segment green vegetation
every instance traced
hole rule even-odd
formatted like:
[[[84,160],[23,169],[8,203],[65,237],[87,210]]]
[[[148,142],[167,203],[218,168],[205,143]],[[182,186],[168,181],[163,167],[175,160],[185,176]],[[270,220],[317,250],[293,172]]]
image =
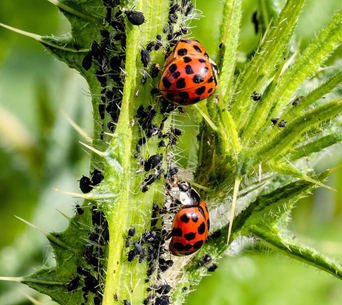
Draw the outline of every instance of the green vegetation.
[[[341,178],[339,144],[341,140],[341,92],[338,88],[342,78],[340,53],[342,37],[342,14],[340,2],[331,0],[324,4],[313,1],[270,1],[227,0],[214,6],[206,1],[197,1],[205,17],[188,21],[194,28],[191,35],[201,42],[218,64],[220,72],[219,87],[216,96],[198,104],[199,109],[189,106],[187,115],[174,114],[169,123],[182,128],[185,132],[177,146],[177,155],[173,162],[177,162],[182,170],[178,175],[206,188],[201,193],[211,212],[212,231],[222,231],[221,237],[209,240],[196,256],[184,264],[184,258],[177,258],[171,272],[162,275],[162,279],[173,285],[171,300],[176,304],[188,303],[223,304],[301,304],[306,301],[315,304],[337,304],[341,297],[338,287],[342,269],[331,257],[342,260],[340,239],[341,195],[326,187],[315,190],[314,202],[301,198],[310,194],[330,176],[330,187],[340,189]],[[127,251],[123,250],[128,228],[134,225],[140,234],[149,228],[152,202],[163,203],[164,181],[157,182],[147,193],[141,193],[140,185],[145,173],[135,174],[139,167],[132,156],[141,131],[137,125],[131,128],[133,118],[139,106],[160,108],[159,102],[149,92],[158,82],[149,78],[144,86],[140,82],[143,69],[140,59],[140,50],[163,29],[168,17],[169,2],[165,0],[124,1],[121,6],[144,12],[146,23],[138,28],[125,21],[127,39],[125,54],[121,110],[114,136],[105,134],[105,141],[101,140],[102,125],[98,110],[102,89],[94,74],[95,66],[88,71],[82,68],[82,61],[92,42],[101,40],[102,16],[106,13],[101,0],[53,2],[63,10],[58,16],[53,5],[0,3],[0,22],[31,32],[47,35],[53,32],[55,36],[34,36],[46,49],[70,67],[77,70],[86,81],[56,61],[28,38],[21,37],[0,28],[2,65],[0,69],[0,125],[1,163],[0,186],[2,196],[0,230],[0,276],[8,276],[50,296],[61,304],[83,303],[83,291],[67,293],[67,285],[76,275],[76,266],[88,267],[84,259],[84,249],[92,222],[90,208],[82,215],[75,215],[75,201],[85,207],[97,205],[105,214],[109,225],[110,241],[104,251],[100,279],[103,305],[113,304],[116,293],[121,303],[125,298],[137,305],[148,295],[144,281],[148,265],[127,262]],[[76,180],[100,165],[105,178],[83,201],[52,191],[53,187],[71,192],[78,192]],[[20,286],[25,292],[18,295],[15,284],[0,282],[0,304],[28,304],[27,293],[43,303],[46,298]],[[226,250],[227,232],[231,232],[229,253],[236,257],[226,256],[213,277],[203,279],[197,291],[188,295],[208,272],[205,267],[198,267],[198,260],[208,252],[216,263]],[[55,255],[43,251],[46,242],[38,234],[15,219],[13,214],[25,219],[47,232],[62,232],[70,221],[68,229],[62,233],[47,234]],[[78,142],[85,142],[69,123],[65,114],[91,136],[95,150],[82,147]],[[158,140],[153,138],[143,153],[147,157],[162,151],[157,147]],[[337,278],[282,258],[283,254],[332,274]],[[294,283],[302,284],[301,295],[287,295]],[[163,65],[164,53],[151,52],[151,60]],[[286,121],[286,127],[272,127],[271,119],[277,117]],[[251,16],[257,10],[259,32],[255,34]],[[70,21],[72,36],[60,36],[69,29],[65,17]],[[262,96],[259,102],[250,98],[254,90]],[[227,222],[227,216],[233,212],[236,203],[234,222]],[[210,124],[199,115],[199,111],[211,118]],[[57,209],[72,219],[58,216]],[[88,303],[94,302],[95,295],[90,293]],[[291,105],[299,95],[297,106]],[[22,277],[42,268],[31,276]],[[321,242],[307,241],[311,237]]]

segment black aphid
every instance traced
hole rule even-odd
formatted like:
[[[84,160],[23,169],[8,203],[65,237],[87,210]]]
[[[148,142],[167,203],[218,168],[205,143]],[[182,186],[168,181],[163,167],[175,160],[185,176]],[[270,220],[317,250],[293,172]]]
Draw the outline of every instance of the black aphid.
[[[150,61],[150,54],[148,50],[142,50],[141,53],[141,60],[145,68],[146,67],[149,65]]]
[[[193,12],[194,7],[192,3],[187,7],[187,8],[185,12],[185,16],[189,16],[187,15],[191,14],[192,10]]]
[[[207,270],[210,272],[214,272],[217,268],[218,267],[214,262],[213,264],[207,267]]]
[[[146,70],[143,71],[143,76],[141,80],[141,83],[144,85],[146,83],[148,74]]]
[[[133,227],[128,230],[128,235],[132,237],[136,235],[136,229]]]
[[[152,64],[150,72],[151,73],[151,77],[154,78],[158,77],[159,71],[159,70],[156,64],[154,64],[156,63]]]
[[[152,156],[151,156],[145,164],[144,167],[145,171],[148,171],[156,167],[161,161],[163,157],[163,155],[161,154],[156,154]]]
[[[89,177],[85,176],[81,176],[83,177],[78,181],[80,182],[79,186],[81,191],[84,193],[88,193],[93,189],[93,185]]]
[[[78,276],[72,280],[68,285],[67,288],[69,293],[70,292],[74,291],[78,288],[80,279]]]
[[[91,68],[93,56],[92,55],[90,51],[84,58],[82,62],[82,66],[85,70],[89,71],[88,70]]]
[[[85,212],[84,211],[79,205],[76,205],[76,209],[78,214],[81,215]]]
[[[142,12],[127,10],[125,13],[127,17],[131,24],[139,26],[145,22],[145,18]]]

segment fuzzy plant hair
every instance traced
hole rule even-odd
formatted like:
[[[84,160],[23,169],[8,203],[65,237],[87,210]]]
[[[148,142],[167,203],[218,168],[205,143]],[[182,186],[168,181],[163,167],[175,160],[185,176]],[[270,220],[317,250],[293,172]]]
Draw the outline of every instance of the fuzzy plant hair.
[[[215,94],[195,105],[179,107],[162,98],[157,89],[165,59],[180,38],[192,36],[188,23],[197,15],[191,0],[50,0],[62,13],[71,24],[71,35],[62,37],[39,36],[1,24],[5,28],[31,37],[42,44],[46,50],[82,75],[88,83],[93,110],[93,134],[90,138],[72,122],[85,138],[83,145],[90,153],[90,172],[80,179],[80,193],[69,193],[80,200],[66,230],[58,233],[43,232],[51,244],[56,262],[54,267],[41,269],[29,276],[0,279],[20,282],[48,296],[61,305],[88,304],[183,304],[187,296],[207,273],[215,270],[220,259],[232,243],[256,243],[325,271],[342,280],[342,268],[339,263],[294,239],[287,227],[294,204],[317,187],[330,188],[323,183],[339,166],[317,173],[307,163],[308,157],[312,161],[327,157],[331,148],[342,140],[341,114],[342,110],[341,92],[336,89],[342,81],[341,61],[334,52],[342,43],[342,10],[336,13],[326,27],[320,31],[300,55],[292,37],[305,0],[287,0],[281,10],[276,9],[277,0],[259,0],[259,18],[255,21],[262,38],[248,60],[237,67],[239,36],[243,0],[225,0],[216,55],[212,57],[218,68],[218,81]],[[170,254],[166,240],[174,215],[170,210],[174,188],[171,184],[176,180],[189,182],[207,204],[211,222],[209,237],[197,254],[177,257]],[[333,64],[329,69],[325,69],[328,57]],[[319,84],[312,82],[314,75],[320,79]],[[182,141],[185,132],[192,140]]]

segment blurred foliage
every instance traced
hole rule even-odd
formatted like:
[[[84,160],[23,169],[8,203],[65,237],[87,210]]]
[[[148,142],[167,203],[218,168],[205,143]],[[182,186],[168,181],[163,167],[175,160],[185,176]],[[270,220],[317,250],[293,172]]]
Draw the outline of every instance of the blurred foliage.
[[[6,116],[5,109],[18,125],[19,144],[9,141],[7,135],[0,133],[0,192],[1,196],[0,213],[0,247],[2,254],[0,268],[0,275],[16,276],[33,272],[32,267],[50,263],[48,251],[35,253],[29,245],[39,243],[46,246],[46,241],[22,223],[14,219],[13,214],[32,221],[45,229],[62,230],[67,222],[56,214],[55,207],[69,215],[74,205],[72,198],[56,196],[50,188],[55,187],[72,191],[77,189],[76,177],[86,174],[88,164],[86,155],[77,143],[80,138],[58,111],[62,108],[89,133],[92,127],[90,102],[86,85],[78,75],[43,51],[43,47],[29,39],[0,28],[0,111]],[[268,257],[257,253],[266,249],[247,249],[242,257],[227,256],[212,277],[205,278],[187,304],[278,304],[339,304],[342,297],[339,281],[329,275],[283,257],[276,257],[270,252]],[[312,197],[300,200],[293,214],[292,230],[305,242],[305,236],[311,236],[315,241],[306,242],[342,261],[342,243],[340,237],[342,233],[342,169],[330,177],[329,184],[340,191],[335,193],[325,189],[317,189]],[[55,7],[44,0],[25,0],[0,1],[0,22],[43,35],[64,33],[68,31],[68,26]],[[296,31],[296,41],[300,41],[300,49],[304,49],[317,31],[327,24],[334,12],[341,7],[341,0],[329,0],[325,1],[307,0]],[[221,18],[222,4],[218,1],[197,0],[197,9],[203,12],[203,18],[192,22],[192,36],[201,41],[212,56],[219,33],[218,22]],[[252,17],[257,5],[255,0],[243,0],[243,15],[239,50],[242,56],[249,54],[257,44],[260,38],[254,31]],[[7,284],[0,283],[0,304],[23,304],[24,296],[11,294],[5,297]],[[22,267],[13,253],[13,249],[32,253],[31,262],[25,262],[26,269]],[[331,157],[341,161],[342,157],[339,147],[331,152]],[[51,217],[38,217],[45,214],[55,215]],[[333,55],[328,64],[333,61]]]

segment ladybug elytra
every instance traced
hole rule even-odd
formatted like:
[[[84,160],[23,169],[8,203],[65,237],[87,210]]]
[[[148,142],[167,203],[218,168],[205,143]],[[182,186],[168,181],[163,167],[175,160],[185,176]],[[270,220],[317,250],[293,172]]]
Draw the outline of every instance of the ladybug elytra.
[[[208,54],[202,45],[198,41],[187,39],[180,39],[171,54],[167,59],[165,64],[162,76],[159,82],[159,89],[164,98],[176,105],[189,105],[194,104],[208,97],[214,93],[217,83],[217,68],[215,63],[211,61]]]
[[[169,249],[172,254],[178,256],[185,255],[189,255],[196,252],[202,247],[208,236],[210,225],[210,221],[208,211],[205,202],[201,200],[197,192],[191,188],[187,191],[180,191],[180,200],[182,204],[182,208],[177,213],[173,221],[171,234],[172,238],[169,245]]]

